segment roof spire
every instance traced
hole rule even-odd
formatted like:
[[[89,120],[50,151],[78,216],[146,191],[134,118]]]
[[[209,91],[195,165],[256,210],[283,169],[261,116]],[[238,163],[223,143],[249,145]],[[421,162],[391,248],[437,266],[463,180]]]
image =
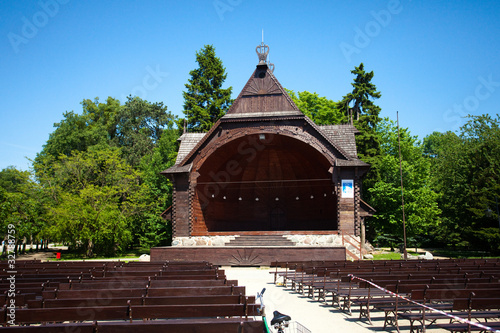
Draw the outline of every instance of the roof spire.
[[[272,70],[270,71],[274,71],[274,64],[270,63],[267,59],[267,58],[269,51],[269,46],[265,44],[264,43],[264,32],[262,28],[262,40],[261,44],[256,47],[256,52],[258,56],[259,60],[258,66],[259,65],[266,65]]]
[[[256,52],[258,56],[259,60],[259,64],[257,65],[263,65],[267,64],[267,56],[269,52],[269,46],[264,44],[263,40],[262,43],[256,47]]]

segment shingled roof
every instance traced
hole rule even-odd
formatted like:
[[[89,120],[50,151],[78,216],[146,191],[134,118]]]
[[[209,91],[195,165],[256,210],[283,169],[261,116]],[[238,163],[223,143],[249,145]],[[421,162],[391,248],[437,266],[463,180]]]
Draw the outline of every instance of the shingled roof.
[[[206,134],[207,133],[185,133],[180,137],[179,137],[178,141],[180,141],[180,145],[176,160],[176,165],[180,163],[193,149],[198,143]]]
[[[322,125],[318,126],[323,133],[339,146],[342,150],[346,152],[350,157],[357,158],[357,152],[355,138],[355,134],[360,132],[353,125],[347,124],[343,124],[341,125]]]
[[[176,160],[175,165],[161,172],[163,174],[183,173],[191,171],[191,164],[188,164],[181,167],[181,163],[186,156],[190,153],[203,138],[207,133],[185,133],[178,138],[178,141],[180,141],[180,144]]]

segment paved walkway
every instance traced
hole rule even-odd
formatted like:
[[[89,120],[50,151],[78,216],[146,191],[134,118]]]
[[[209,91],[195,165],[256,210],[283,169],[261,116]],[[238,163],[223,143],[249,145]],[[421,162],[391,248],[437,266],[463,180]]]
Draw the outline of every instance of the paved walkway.
[[[263,289],[261,288],[267,288],[264,296],[268,325],[272,318],[274,309],[291,317],[293,321],[297,321],[314,333],[330,333],[334,332],[345,333],[364,333],[383,332],[398,333],[394,327],[389,327],[383,330],[384,314],[378,311],[372,313],[372,319],[373,325],[371,325],[365,320],[359,320],[359,312],[357,308],[353,310],[352,315],[348,315],[329,305],[315,301],[308,298],[283,287],[274,285],[273,280],[273,275],[269,272],[275,272],[275,268],[254,268],[232,267],[224,267],[228,279],[237,279],[240,285],[246,286],[246,295],[255,295]],[[409,333],[409,325],[408,321],[400,321],[400,328],[402,333]],[[436,329],[432,329],[427,332],[434,333],[441,333],[447,331]]]
[[[18,255],[16,259],[19,260],[35,260],[48,261],[52,259],[56,259],[56,253],[61,251],[63,250],[67,250],[67,247],[64,246],[60,247],[54,246],[50,244],[48,249],[46,250],[40,250],[39,252],[35,252]]]

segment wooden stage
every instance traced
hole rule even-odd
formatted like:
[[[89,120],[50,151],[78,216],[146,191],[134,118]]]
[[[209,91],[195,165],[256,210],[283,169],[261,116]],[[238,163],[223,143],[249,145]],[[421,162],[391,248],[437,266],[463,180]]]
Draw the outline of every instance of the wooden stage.
[[[150,256],[150,261],[208,261],[215,265],[242,266],[269,266],[272,261],[281,261],[338,260],[346,260],[346,251],[345,247],[304,247],[292,246],[288,247],[264,246],[231,247],[225,246],[220,247],[208,246],[195,246],[191,247],[183,246],[176,246],[174,247],[157,247],[151,249]]]

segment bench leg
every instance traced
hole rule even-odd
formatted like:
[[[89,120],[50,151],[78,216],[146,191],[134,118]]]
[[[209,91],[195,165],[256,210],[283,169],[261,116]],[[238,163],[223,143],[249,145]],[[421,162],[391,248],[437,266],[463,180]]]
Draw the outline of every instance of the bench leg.
[[[320,288],[318,288],[318,301],[321,301],[326,302],[326,299],[324,290]]]
[[[383,328],[386,329],[387,325],[395,326],[398,333],[400,332],[398,321],[397,314],[395,310],[385,310],[385,317],[384,324]]]
[[[360,303],[360,314],[359,319],[362,319],[363,317],[367,318],[368,321],[370,325],[373,325],[371,319],[369,307],[370,306],[368,302],[366,304]]]
[[[418,333],[419,329],[417,327],[416,331],[414,325],[415,320],[411,320],[410,318],[409,322],[410,320],[410,333]]]
[[[307,297],[311,297],[312,299],[313,301],[314,299],[314,290],[312,286],[308,286]]]
[[[339,308],[340,308],[340,301],[338,295],[334,292],[332,292],[332,307],[334,307],[336,303]]]
[[[345,312],[346,312],[350,315],[352,314],[351,309],[351,302],[349,297],[344,297],[343,300],[342,305],[340,309]]]
[[[333,298],[332,306],[334,306],[333,302],[334,303],[336,303],[336,304],[339,309],[341,308],[341,300],[339,295],[334,292],[332,292]]]

